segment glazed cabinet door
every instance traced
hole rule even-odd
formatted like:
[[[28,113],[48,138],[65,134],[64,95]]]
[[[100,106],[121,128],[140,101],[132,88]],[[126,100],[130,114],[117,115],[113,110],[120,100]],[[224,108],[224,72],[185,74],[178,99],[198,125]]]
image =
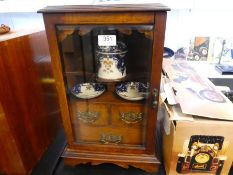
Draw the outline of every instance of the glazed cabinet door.
[[[56,30],[60,52],[60,58],[65,86],[72,130],[75,145],[85,145],[90,144],[93,146],[98,145],[123,146],[145,149],[148,120],[149,110],[151,106],[148,101],[151,81],[151,72],[154,26],[152,25],[57,25]]]

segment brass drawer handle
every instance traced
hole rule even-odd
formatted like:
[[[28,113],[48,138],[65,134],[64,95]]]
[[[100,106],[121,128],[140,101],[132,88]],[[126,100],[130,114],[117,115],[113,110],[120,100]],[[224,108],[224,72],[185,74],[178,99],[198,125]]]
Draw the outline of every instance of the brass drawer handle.
[[[77,112],[77,118],[85,123],[93,123],[99,118],[99,114],[98,112],[94,112],[86,111],[84,112]]]
[[[101,143],[106,144],[119,144],[122,140],[122,136],[120,135],[116,135],[109,133],[103,133],[102,135],[101,133],[100,141]]]
[[[128,124],[132,124],[140,122],[143,118],[143,113],[139,112],[140,113],[130,112],[120,112],[120,119],[126,123]]]

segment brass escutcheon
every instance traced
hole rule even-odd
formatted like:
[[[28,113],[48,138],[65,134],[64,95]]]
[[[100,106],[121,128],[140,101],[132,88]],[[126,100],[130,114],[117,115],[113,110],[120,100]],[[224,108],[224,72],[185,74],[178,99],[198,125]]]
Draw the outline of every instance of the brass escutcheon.
[[[77,112],[77,118],[85,123],[94,123],[99,117],[99,112],[94,112],[87,111],[83,112]]]
[[[100,142],[104,144],[119,144],[122,140],[122,136],[120,135],[115,135],[111,133],[104,133],[102,134],[101,134],[100,138]]]
[[[128,124],[132,124],[140,122],[143,118],[143,113],[139,112],[140,113],[130,112],[120,112],[120,119],[126,123]]]

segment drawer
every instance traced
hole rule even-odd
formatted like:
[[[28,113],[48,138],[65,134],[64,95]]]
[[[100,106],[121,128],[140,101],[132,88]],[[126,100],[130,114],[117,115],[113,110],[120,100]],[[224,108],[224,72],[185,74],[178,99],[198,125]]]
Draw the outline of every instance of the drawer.
[[[78,124],[74,126],[73,125],[74,131],[74,135],[76,143],[77,142],[89,143],[106,144],[115,144],[120,145],[124,144],[135,145],[143,145],[144,141],[144,134],[142,129],[140,128],[129,128],[109,127],[99,127],[89,126],[82,124]]]
[[[71,118],[73,123],[82,123],[95,126],[96,125],[100,126],[107,125],[108,125],[109,119],[108,105],[102,104],[91,104],[84,101],[85,102],[71,102],[70,107]]]
[[[112,116],[111,121],[112,119],[112,125],[116,126],[133,127],[141,127],[145,125],[147,113],[147,108],[145,105],[141,105],[140,104],[136,105],[112,105],[111,108],[111,112]]]

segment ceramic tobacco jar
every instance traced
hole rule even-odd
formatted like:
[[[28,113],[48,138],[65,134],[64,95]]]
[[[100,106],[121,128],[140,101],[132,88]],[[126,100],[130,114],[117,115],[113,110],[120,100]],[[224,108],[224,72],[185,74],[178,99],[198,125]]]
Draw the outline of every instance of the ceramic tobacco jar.
[[[127,49],[126,45],[122,42],[117,42],[116,46],[98,46],[97,49],[96,53],[98,64],[98,77],[103,79],[114,80],[121,79],[125,77],[126,75],[126,70],[125,61],[127,50]]]

